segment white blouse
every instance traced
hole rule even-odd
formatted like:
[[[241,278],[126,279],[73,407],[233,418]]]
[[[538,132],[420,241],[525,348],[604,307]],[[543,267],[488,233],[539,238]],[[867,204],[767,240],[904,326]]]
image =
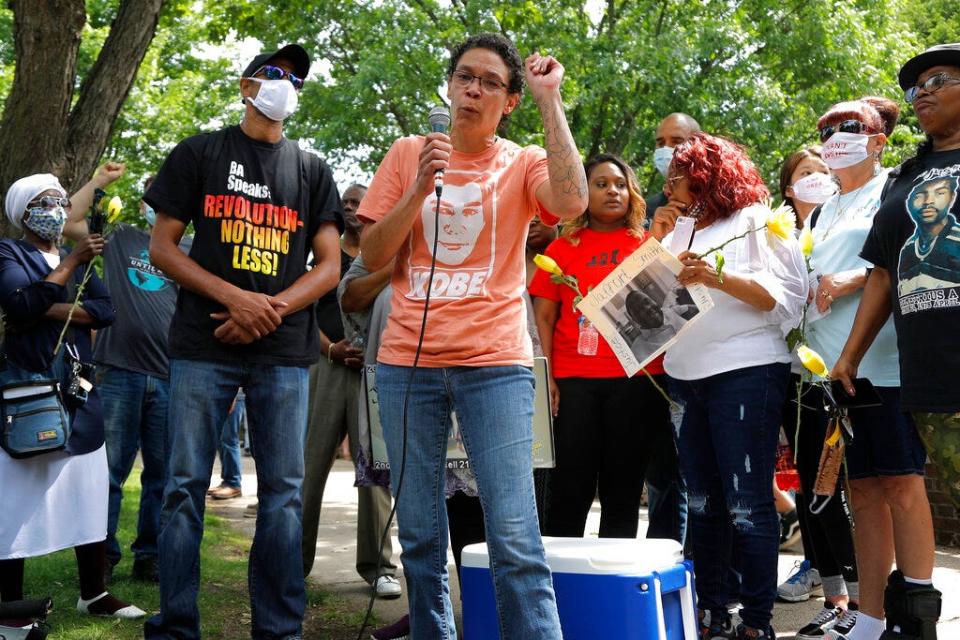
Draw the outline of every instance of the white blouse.
[[[664,367],[669,376],[683,380],[695,380],[737,369],[775,363],[789,363],[791,359],[781,326],[796,326],[806,300],[808,288],[805,263],[797,241],[792,235],[785,241],[771,237],[762,229],[730,243],[722,251],[725,261],[723,272],[747,277],[763,287],[774,299],[775,305],[771,311],[763,311],[717,289],[709,289],[715,306],[685,329],[665,354]],[[760,229],[771,212],[766,205],[758,204],[750,206],[695,232],[690,250],[696,253],[704,252],[750,229]],[[669,247],[671,238],[668,234],[662,243]],[[703,258],[712,264],[715,256],[711,254]]]

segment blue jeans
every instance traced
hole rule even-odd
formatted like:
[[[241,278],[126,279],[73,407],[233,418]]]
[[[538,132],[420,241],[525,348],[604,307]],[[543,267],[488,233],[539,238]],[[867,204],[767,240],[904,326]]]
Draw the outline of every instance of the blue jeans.
[[[121,549],[116,537],[122,498],[122,488],[132,469],[138,449],[143,461],[143,469],[140,476],[141,490],[136,538],[130,547],[136,559],[157,558],[157,538],[160,527],[160,516],[166,473],[167,449],[167,420],[169,385],[167,380],[121,368],[102,366],[98,368],[98,389],[103,409],[104,431],[110,481],[106,546],[106,556],[111,565],[115,565],[121,560]]]
[[[728,616],[726,604],[737,597],[729,578],[734,544],[737,548],[741,573],[740,600],[744,606],[739,615],[747,626],[766,631],[770,623],[776,593],[779,526],[772,489],[782,410],[790,365],[777,363],[735,370],[696,380],[671,380],[671,397],[684,408],[673,415],[681,470],[688,490],[689,524],[697,581],[698,607],[724,617]]]
[[[456,410],[463,440],[477,480],[484,517],[502,640],[550,640],[562,638],[551,577],[540,536],[532,472],[532,427],[534,380],[531,370],[518,366],[417,369],[408,400],[406,462],[402,488],[398,491],[403,445],[403,403],[412,368],[379,364],[376,372],[380,411],[392,472],[404,571],[407,580],[412,638],[419,640],[456,640],[447,569],[447,517],[444,491],[446,446],[452,408]]]
[[[245,395],[241,392],[236,397],[234,408],[222,425],[218,450],[221,466],[221,479],[224,484],[237,488],[241,487],[242,473],[239,435],[241,426],[245,417]]]
[[[687,547],[687,492],[680,473],[675,441],[671,437],[659,443],[651,456],[646,473],[646,484],[648,499],[648,523],[647,538],[672,538]]]
[[[171,400],[169,412],[170,448],[169,478],[165,489],[159,546],[161,611],[144,625],[146,640],[192,640],[201,638],[197,599],[200,577],[200,545],[203,534],[204,508],[221,427],[239,387],[244,387],[258,481],[258,509],[256,530],[250,552],[248,577],[252,619],[252,639],[265,640],[299,638],[305,606],[305,587],[301,564],[301,489],[303,474],[303,440],[307,407],[307,368],[185,360],[171,360]]]

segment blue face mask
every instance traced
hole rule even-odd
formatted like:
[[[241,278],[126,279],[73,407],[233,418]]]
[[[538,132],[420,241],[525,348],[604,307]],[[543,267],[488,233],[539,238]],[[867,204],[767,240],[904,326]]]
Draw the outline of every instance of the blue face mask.
[[[22,224],[40,238],[51,241],[56,241],[60,236],[66,221],[66,213],[63,207],[57,206],[52,208],[35,207],[27,209],[28,216],[24,218]]]
[[[148,204],[144,204],[144,211],[143,213],[146,220],[151,227],[155,226],[156,218],[156,213],[154,209]]]
[[[667,176],[670,163],[673,157],[674,149],[673,147],[664,146],[655,149],[653,156],[653,162],[657,170],[665,177]]]

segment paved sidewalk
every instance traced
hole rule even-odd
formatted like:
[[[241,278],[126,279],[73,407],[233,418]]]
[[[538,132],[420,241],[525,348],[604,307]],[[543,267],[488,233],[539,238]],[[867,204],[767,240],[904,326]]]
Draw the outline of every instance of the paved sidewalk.
[[[324,589],[356,603],[356,611],[365,611],[370,589],[355,571],[357,493],[353,485],[353,467],[348,461],[338,460],[334,466],[327,484],[318,537],[317,558],[309,579]],[[960,550],[951,548],[937,548],[934,583],[944,594],[943,609],[938,634],[942,640],[960,638]],[[242,517],[245,506],[255,501],[256,480],[252,458],[244,456],[243,497],[219,503],[207,501],[211,512],[231,520],[242,530],[252,537],[254,520]],[[779,638],[793,638],[796,631],[813,617],[822,605],[822,599],[814,599],[804,603],[789,604],[777,602],[773,623]],[[406,596],[394,600],[377,600],[374,611],[380,625],[392,622],[407,613]],[[792,553],[781,553],[779,561],[779,579],[785,579],[800,556]],[[599,505],[595,502],[587,526],[588,535],[596,536],[599,526]],[[458,628],[461,628],[459,597],[459,585],[453,576],[450,582]],[[646,510],[641,510],[641,538],[646,530]],[[400,549],[394,526],[393,541],[397,556]],[[455,574],[452,555],[448,563],[451,574]],[[212,485],[220,484],[218,475]],[[398,576],[402,581],[402,569]]]

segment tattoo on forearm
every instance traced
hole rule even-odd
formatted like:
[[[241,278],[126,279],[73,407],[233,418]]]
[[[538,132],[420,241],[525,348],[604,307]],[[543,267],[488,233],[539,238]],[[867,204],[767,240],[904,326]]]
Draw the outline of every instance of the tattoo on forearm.
[[[540,107],[544,128],[545,142],[544,147],[547,153],[548,168],[551,184],[557,193],[585,199],[587,192],[587,184],[582,162],[567,123],[562,105],[547,104]]]

